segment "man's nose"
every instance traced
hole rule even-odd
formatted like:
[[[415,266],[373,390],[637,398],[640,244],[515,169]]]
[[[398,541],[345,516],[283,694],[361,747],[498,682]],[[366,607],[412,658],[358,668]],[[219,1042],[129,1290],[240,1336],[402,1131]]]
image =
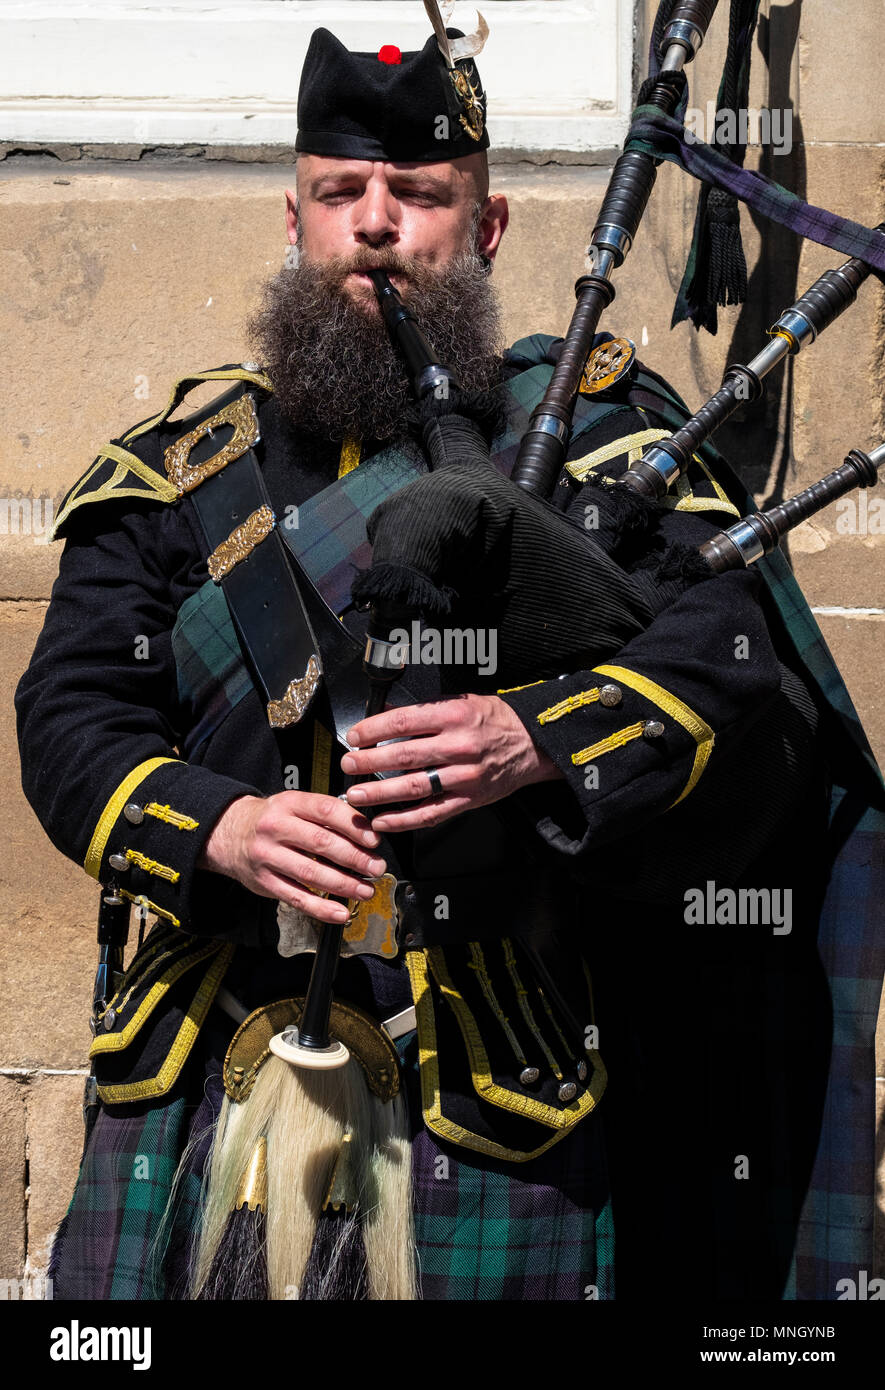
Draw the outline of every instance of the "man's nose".
[[[367,185],[363,196],[356,205],[353,232],[355,238],[358,242],[375,246],[386,244],[396,240],[398,236],[398,221],[396,201],[382,181],[371,180]]]

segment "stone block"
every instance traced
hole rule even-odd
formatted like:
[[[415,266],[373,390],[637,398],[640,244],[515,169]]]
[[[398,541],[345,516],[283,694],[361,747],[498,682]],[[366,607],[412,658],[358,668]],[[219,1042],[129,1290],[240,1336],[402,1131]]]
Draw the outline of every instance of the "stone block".
[[[96,961],[97,885],[52,846],[22,793],[12,694],[28,662],[43,619],[43,604],[0,604],[0,639],[3,655],[0,672],[0,834],[3,847],[0,876],[0,1066],[82,1067],[89,1044],[88,1014]]]
[[[0,1075],[0,1279],[10,1280],[20,1278],[24,1272],[26,1248],[25,1204],[26,1122],[23,1084],[15,1078]]]
[[[885,608],[885,534],[865,535],[839,534],[834,527],[843,523],[861,522],[864,494],[870,503],[875,497],[885,523],[885,485],[876,489],[854,494],[804,524],[790,535],[787,548],[797,578],[810,605],[814,607]]]
[[[860,288],[856,302],[796,359],[793,378],[792,487],[805,486],[837,466],[850,448],[867,449],[883,442],[885,435],[885,292],[880,281],[872,277]],[[881,148],[859,149],[815,148],[808,150],[805,195],[810,202],[828,207],[869,226],[878,223],[884,214],[885,156]],[[803,292],[825,269],[838,267],[846,256],[806,241],[799,257],[797,284]],[[835,508],[823,514],[824,521],[834,525]],[[880,582],[885,588],[885,572],[880,567]]]
[[[810,142],[827,141],[836,144],[885,142],[885,107],[879,98],[885,50],[881,8],[878,4],[858,3],[854,0],[843,0],[837,4],[800,6],[801,16],[799,55],[800,69],[800,96],[805,138]]]
[[[511,209],[511,220],[495,264],[495,282],[502,300],[504,337],[508,343],[531,332],[565,334],[575,305],[574,283],[583,272],[587,243],[608,182],[609,170],[589,168],[557,171],[498,165],[492,169],[490,190],[506,195]],[[612,328],[613,318],[606,325]]]
[[[0,326],[10,349],[0,427],[9,444],[0,473],[0,499],[51,499],[54,506],[95,457],[103,443],[159,409],[178,375],[242,358],[245,348],[243,324],[264,274],[281,263],[285,242],[283,193],[292,176],[286,167],[203,165],[144,170],[83,161],[66,169],[61,182],[45,167],[32,171],[5,163],[0,169],[4,207],[0,259],[9,292],[0,311]],[[0,534],[0,596],[47,597],[56,550],[34,543],[15,516],[16,533]]]
[[[67,1208],[75,1185],[83,1143],[82,1097],[84,1078],[80,1075],[53,1075],[39,1072],[26,1088],[25,1099],[27,1118],[29,1174],[28,1215],[28,1273],[34,1275],[43,1274],[47,1268],[52,1237]]]

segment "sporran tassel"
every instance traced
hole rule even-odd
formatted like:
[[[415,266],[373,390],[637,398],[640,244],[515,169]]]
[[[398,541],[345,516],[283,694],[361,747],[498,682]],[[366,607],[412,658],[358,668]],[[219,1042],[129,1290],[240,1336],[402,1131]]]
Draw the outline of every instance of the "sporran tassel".
[[[369,1298],[366,1253],[359,1214],[342,1207],[337,1212],[329,1208],[322,1213],[317,1223],[315,1236],[304,1277],[301,1299],[316,1301],[361,1301]]]
[[[241,1177],[234,1203],[205,1281],[197,1296],[199,1301],[264,1301],[268,1296],[266,1246],[267,1166],[267,1143],[263,1134],[256,1143],[248,1164]]]

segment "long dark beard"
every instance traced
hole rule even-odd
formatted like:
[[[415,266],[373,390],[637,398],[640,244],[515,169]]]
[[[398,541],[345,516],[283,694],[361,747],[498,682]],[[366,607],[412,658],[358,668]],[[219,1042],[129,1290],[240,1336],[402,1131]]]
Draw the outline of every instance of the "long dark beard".
[[[484,392],[498,383],[501,371],[500,308],[480,257],[470,250],[459,253],[440,270],[432,270],[412,257],[401,256],[391,248],[362,247],[352,256],[320,264],[305,260],[295,268],[283,268],[265,284],[260,309],[247,326],[255,355],[270,376],[281,410],[295,427],[334,440],[349,434],[381,441],[400,436],[406,429],[411,399],[403,364],[377,311],[354,302],[341,287],[350,271],[379,268],[408,277],[402,291],[442,362],[454,369],[467,393]]]

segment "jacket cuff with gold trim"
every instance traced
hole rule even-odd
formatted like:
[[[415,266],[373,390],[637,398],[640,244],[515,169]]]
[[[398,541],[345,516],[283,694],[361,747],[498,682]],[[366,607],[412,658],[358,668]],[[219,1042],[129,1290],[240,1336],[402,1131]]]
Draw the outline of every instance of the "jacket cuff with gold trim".
[[[95,825],[83,865],[88,874],[105,884],[113,877],[123,894],[132,901],[146,899],[149,910],[178,928],[196,931],[191,904],[195,875],[202,882],[207,875],[196,867],[208,836],[220,816],[235,799],[247,795],[262,796],[258,789],[202,767],[170,757],[154,757],[134,768],[121,782],[107,802]],[[224,878],[222,887],[233,891],[240,886]]]
[[[608,662],[591,669],[497,693],[522,721],[535,744],[551,759],[565,779],[528,786],[513,797],[549,846],[572,856],[613,841],[688,799],[703,780],[709,765],[741,739],[752,738],[752,728],[780,691],[781,670],[756,595],[755,575],[727,575],[691,589]]]
[[[522,720],[535,743],[560,770],[582,813],[581,842],[588,833],[596,845],[611,837],[612,828],[624,829],[624,817],[632,821],[667,808],[688,796],[702,775],[714,747],[715,731],[681,700],[633,670],[612,664],[499,695]],[[547,832],[539,825],[542,834],[559,848],[579,851],[584,844],[566,845],[561,837],[570,838],[563,826],[555,836],[552,823]]]

